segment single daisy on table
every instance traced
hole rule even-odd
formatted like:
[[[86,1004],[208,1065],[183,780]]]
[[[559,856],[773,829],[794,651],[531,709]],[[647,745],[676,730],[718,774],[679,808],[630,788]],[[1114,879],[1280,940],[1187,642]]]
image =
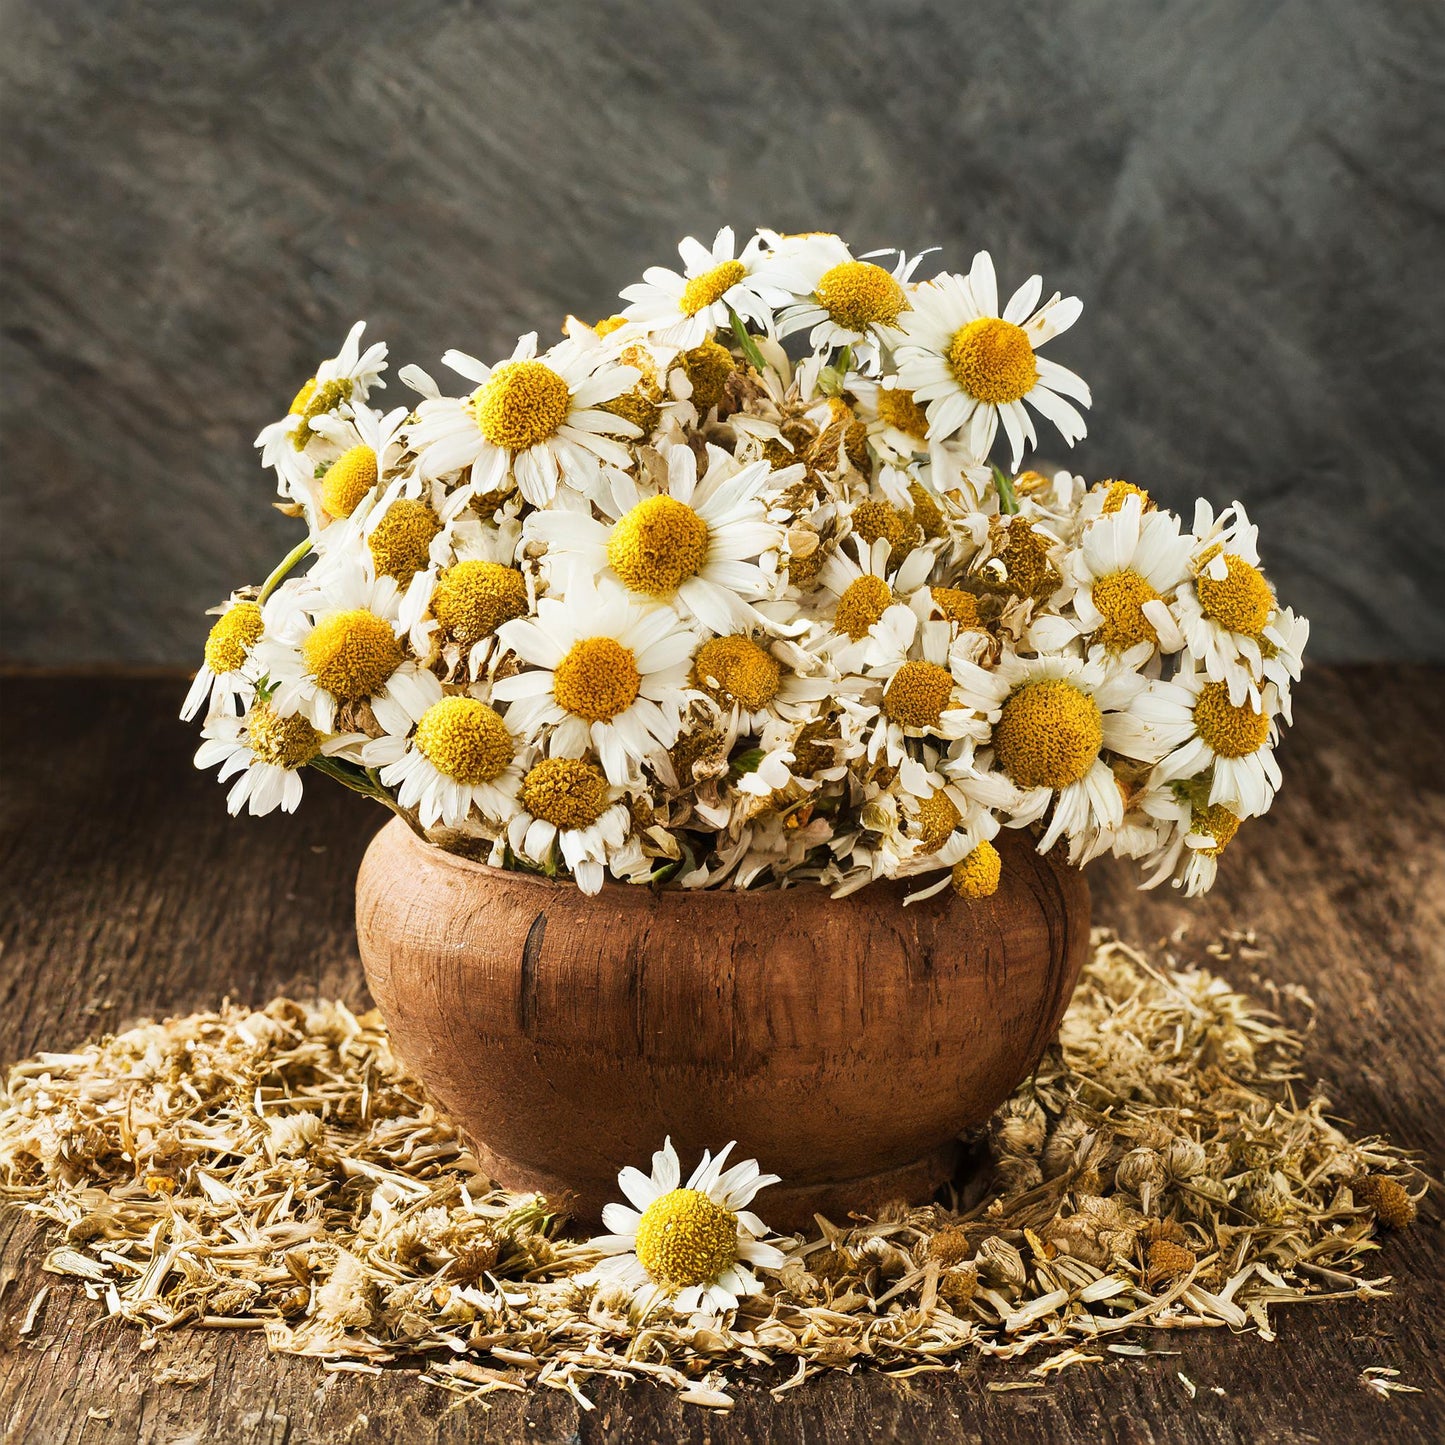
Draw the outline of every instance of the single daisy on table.
[[[1073,324],[1082,310],[1081,301],[1056,294],[1039,308],[1042,281],[1036,274],[1020,287],[1000,313],[994,265],[988,252],[978,252],[967,277],[947,272],[911,290],[911,307],[899,319],[897,385],[911,391],[914,401],[927,404],[930,438],[944,440],[962,432],[972,461],[986,460],[1001,422],[1008,437],[1016,470],[1027,442],[1037,442],[1025,401],[1054,423],[1070,446],[1087,433],[1083,418],[1065,397],[1090,405],[1089,387],[1075,373],[1037,354],[1038,348]]]
[[[1085,660],[1065,655],[1027,658],[1007,650],[991,669],[963,660],[954,661],[964,700],[989,722],[988,744],[973,760],[946,767],[970,798],[985,807],[1007,813],[1010,827],[1022,827],[1042,819],[1052,806],[1052,817],[1037,846],[1046,853],[1062,835],[1069,840],[1071,862],[1101,829],[1117,828],[1124,821],[1124,798],[1115,775],[1100,755],[1104,749],[1149,762],[1148,748],[1127,729],[1146,683],[1136,671],[1097,659]]]
[[[585,505],[534,512],[527,519],[526,534],[546,543],[548,567],[560,583],[570,576],[616,578],[631,595],[671,605],[714,633],[747,628],[759,619],[747,600],[765,596],[770,582],[756,559],[781,545],[782,529],[767,520],[766,494],[794,478],[795,469],[775,473],[765,459],[742,467],[722,449],[709,446],[707,472],[699,479],[697,457],[689,446],[663,443],[659,449],[667,464],[666,491],[638,483],[629,473],[608,468],[592,496],[604,518],[597,520]]]
[[[658,343],[690,351],[711,339],[719,329],[731,330],[731,312],[770,336],[774,333],[774,311],[796,298],[771,275],[772,259],[762,235],[753,236],[738,253],[732,227],[720,229],[710,249],[688,236],[677,247],[685,268],[682,274],[664,267],[649,267],[642,282],[624,288],[620,297],[630,303],[621,315]]]
[[[518,784],[517,807],[507,823],[506,838],[513,853],[548,871],[555,870],[557,851],[583,894],[596,895],[604,883],[608,865],[626,856],[631,843],[632,819],[622,789],[611,784],[599,766],[589,759],[550,757],[533,762]]]
[[[762,1286],[753,1269],[777,1270],[785,1263],[784,1251],[764,1241],[770,1230],[748,1207],[760,1190],[779,1181],[779,1176],[763,1173],[754,1159],[723,1169],[734,1144],[730,1143],[713,1158],[707,1151],[685,1184],[681,1183],[680,1160],[669,1139],[653,1156],[650,1176],[630,1166],[619,1172],[619,1186],[631,1204],[610,1203],[603,1211],[603,1223],[612,1233],[590,1240],[591,1247],[608,1256],[578,1280],[593,1285],[617,1284],[649,1304],[665,1298],[678,1313],[718,1316],[737,1307],[742,1298],[761,1292]]]
[[[497,630],[501,644],[515,655],[525,669],[493,682],[493,697],[510,703],[509,724],[527,736],[547,732],[549,753],[581,758],[590,748],[600,760],[609,782],[621,786],[637,779],[639,763],[660,748],[672,747],[680,728],[680,707],[697,638],[671,608],[640,604],[612,580],[574,577],[565,598],[544,597],[538,602],[536,616],[506,622]]]
[[[255,690],[256,670],[250,660],[253,649],[264,633],[262,607],[254,600],[233,598],[218,609],[219,614],[208,635],[204,650],[203,664],[193,680],[180,713],[181,720],[190,721],[205,707],[209,713],[220,712],[235,715],[243,703],[248,703]]]
[[[820,238],[824,243],[800,252],[798,262],[790,269],[779,259],[779,274],[800,273],[790,277],[790,287],[803,298],[785,306],[776,314],[777,333],[780,338],[809,329],[809,344],[815,354],[849,347],[856,370],[869,375],[877,370],[883,349],[910,303],[908,285],[925,252],[910,259],[901,251],[877,251],[855,259],[840,238]],[[875,256],[897,255],[897,261],[890,269],[876,263]]]
[[[377,576],[356,562],[340,563],[283,586],[265,605],[266,634],[256,651],[257,664],[267,678],[272,706],[284,717],[300,711],[321,733],[332,733],[340,709],[367,704],[381,727],[389,733],[405,733],[442,694],[441,682],[424,665],[406,655],[397,620],[399,597],[394,579]]]
[[[228,811],[235,816],[244,806],[252,816],[262,816],[278,809],[294,813],[303,796],[300,770],[316,758],[354,750],[366,740],[361,733],[324,735],[299,713],[284,717],[267,701],[255,700],[242,718],[222,713],[211,718],[202,730],[203,741],[195,756],[195,767],[205,770],[219,765],[218,781],[237,777],[227,796]]]
[[[363,351],[360,344],[365,322],[356,322],[336,356],[321,361],[314,375],[299,389],[285,417],[263,428],[254,443],[262,452],[262,465],[276,468],[282,493],[289,496],[306,486],[317,462],[335,454],[334,446],[314,425],[321,417],[345,415],[352,405],[364,401],[372,388],[385,385],[381,378],[387,363],[387,345],[377,342]]]
[[[1234,703],[1227,683],[1210,679],[1206,671],[1197,665],[1177,672],[1169,681],[1150,681],[1118,724],[1111,746],[1128,756],[1156,762],[1150,784],[1160,784],[1212,774],[1207,804],[1226,804],[1240,817],[1255,817],[1268,809],[1282,780],[1274,750],[1279,734],[1278,722],[1279,700],[1273,683],[1264,683],[1255,698]]]
[[[523,775],[524,742],[513,734],[503,716],[481,699],[466,693],[445,696],[425,710],[410,737],[388,734],[365,743],[360,756],[365,766],[378,768],[382,783],[397,788],[397,800],[403,808],[415,809],[424,828],[441,824],[460,829],[471,817],[473,808],[492,823],[507,823],[517,810],[517,794]]]
[[[633,389],[641,373],[617,363],[612,349],[565,340],[538,358],[535,331],[521,338],[509,359],[493,367],[458,351],[447,351],[442,362],[478,386],[467,399],[425,395],[417,408],[417,419],[407,430],[408,445],[418,453],[417,470],[424,479],[441,478],[470,467],[470,476],[448,496],[446,519],[460,511],[474,495],[495,493],[512,477],[525,500],[537,507],[547,507],[562,481],[584,494],[592,488],[601,462],[624,469],[632,463],[630,453],[618,438],[637,438],[639,427],[600,406]],[[424,386],[430,379],[410,371],[408,379]]]

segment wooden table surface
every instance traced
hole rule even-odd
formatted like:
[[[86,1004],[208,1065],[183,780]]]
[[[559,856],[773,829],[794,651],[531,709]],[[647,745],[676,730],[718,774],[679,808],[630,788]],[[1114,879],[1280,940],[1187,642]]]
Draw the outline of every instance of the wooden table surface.
[[[40,1274],[40,1233],[13,1209],[0,1214],[0,1435],[6,1442],[359,1441],[1042,1441],[1436,1441],[1445,1419],[1445,1245],[1437,1200],[1410,1234],[1387,1241],[1376,1271],[1396,1277],[1388,1302],[1306,1305],[1277,1313],[1277,1343],[1207,1331],[1147,1337],[1155,1357],[1066,1372],[1038,1390],[991,1393],[985,1383],[1021,1377],[1033,1360],[896,1384],[870,1374],[824,1376],[774,1402],[765,1385],[745,1385],[728,1416],[679,1405],[670,1392],[645,1384],[599,1388],[590,1414],[561,1391],[459,1404],[402,1368],[379,1378],[327,1373],[317,1362],[268,1355],[258,1339],[229,1332],[179,1332],[146,1354],[140,1329],[107,1319],[69,1282]],[[297,816],[228,820],[220,787],[189,769],[195,733],[174,719],[185,682],[176,676],[8,676],[3,679],[3,829],[0,833],[0,1064],[120,1028],[143,1016],[212,1008],[222,996],[260,1003],[279,993],[367,1002],[350,917],[354,871],[381,810],[316,777]],[[1224,929],[1253,927],[1275,952],[1269,975],[1307,988],[1319,1005],[1306,1071],[1323,1081],[1339,1115],[1418,1150],[1436,1178],[1445,1159],[1445,772],[1441,760],[1445,673],[1419,668],[1312,669],[1296,698],[1298,726],[1283,748],[1286,787],[1274,812],[1243,830],[1207,900],[1134,892],[1128,873],[1107,863],[1092,868],[1096,919],[1148,944],[1189,925],[1179,956],[1208,962],[1248,989],[1250,966],[1208,959],[1204,947]],[[209,1383],[187,1388],[150,1382],[168,1359],[214,1366]],[[1366,1366],[1392,1367],[1424,1393],[1377,1397],[1359,1378]],[[40,1283],[52,1288],[30,1336],[17,1332]]]

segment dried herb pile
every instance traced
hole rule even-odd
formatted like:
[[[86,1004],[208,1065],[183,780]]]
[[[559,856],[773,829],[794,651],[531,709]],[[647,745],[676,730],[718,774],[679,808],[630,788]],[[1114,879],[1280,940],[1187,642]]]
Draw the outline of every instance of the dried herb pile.
[[[587,1402],[586,1382],[599,1376],[659,1378],[699,1405],[727,1406],[726,1380],[759,1366],[779,1392],[822,1370],[870,1367],[898,1375],[953,1368],[977,1355],[1041,1357],[1033,1375],[1143,1350],[1140,1331],[1221,1325],[1270,1338],[1273,1305],[1379,1295],[1388,1281],[1371,1260],[1379,1228],[1408,1226],[1423,1188],[1403,1152],[1377,1138],[1352,1139],[1329,1121],[1324,1097],[1296,1095],[1301,1038],[1210,972],[1162,965],[1100,932],[1055,1050],[991,1121],[970,1186],[948,1206],[885,1209],[877,1219],[822,1220],[730,1327],[630,1309],[626,1298],[578,1286],[571,1277],[596,1259],[549,1200],[494,1190],[445,1118],[394,1062],[380,1015],[278,999],[257,1013],[234,1008],[136,1028],[74,1053],[44,1053],[13,1068],[0,1114],[0,1177],[6,1195],[63,1231],[45,1268],[75,1278],[111,1313],[150,1328],[188,1325],[262,1330],[271,1348],[363,1371],[406,1358],[438,1384],[467,1394],[550,1385]]]

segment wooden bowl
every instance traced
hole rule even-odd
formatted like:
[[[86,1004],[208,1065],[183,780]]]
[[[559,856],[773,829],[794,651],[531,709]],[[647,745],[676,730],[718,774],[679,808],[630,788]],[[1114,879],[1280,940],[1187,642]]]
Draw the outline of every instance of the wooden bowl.
[[[626,1163],[648,1170],[649,1156],[669,1134],[688,1172],[702,1151],[737,1139],[737,1150],[784,1180],[761,1197],[764,1217],[777,1228],[806,1223],[815,1210],[839,1218],[894,1198],[924,1201],[955,1167],[958,1134],[981,1123],[1033,1068],[1059,1025],[1089,944],[1089,893],[1081,874],[1038,855],[1025,837],[1000,838],[1004,877],[994,898],[970,904],[950,891],[904,909],[906,884],[882,881],[839,901],[817,887],[746,893],[665,891],[609,883],[591,899],[569,884],[487,867],[433,847],[392,819],[369,845],[358,879],[357,918],[361,960],[400,1057],[465,1129],[494,1178],[507,1187],[573,1197],[577,1218],[590,1223],[618,1193],[616,1173]]]

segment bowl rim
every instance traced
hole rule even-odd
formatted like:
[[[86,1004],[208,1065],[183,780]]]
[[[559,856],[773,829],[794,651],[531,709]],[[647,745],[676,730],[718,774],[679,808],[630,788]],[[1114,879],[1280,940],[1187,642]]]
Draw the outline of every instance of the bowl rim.
[[[405,835],[406,844],[440,866],[560,897],[573,898],[584,904],[595,905],[605,899],[624,899],[656,905],[687,900],[700,905],[742,904],[749,907],[776,906],[783,900],[844,907],[856,901],[883,902],[890,892],[889,904],[902,910],[908,888],[937,883],[937,873],[921,874],[903,878],[877,878],[842,898],[835,898],[828,887],[813,881],[760,889],[709,888],[685,889],[623,883],[607,877],[599,894],[583,895],[572,880],[502,868],[453,852],[419,835],[399,814],[386,821],[373,837],[372,844],[388,833]],[[996,841],[1007,851],[1034,857],[1034,866],[1045,872],[1069,872],[1085,883],[1083,872],[1039,854],[1027,836],[1014,834]],[[913,908],[946,907],[955,900],[946,888],[932,897],[909,906]]]

